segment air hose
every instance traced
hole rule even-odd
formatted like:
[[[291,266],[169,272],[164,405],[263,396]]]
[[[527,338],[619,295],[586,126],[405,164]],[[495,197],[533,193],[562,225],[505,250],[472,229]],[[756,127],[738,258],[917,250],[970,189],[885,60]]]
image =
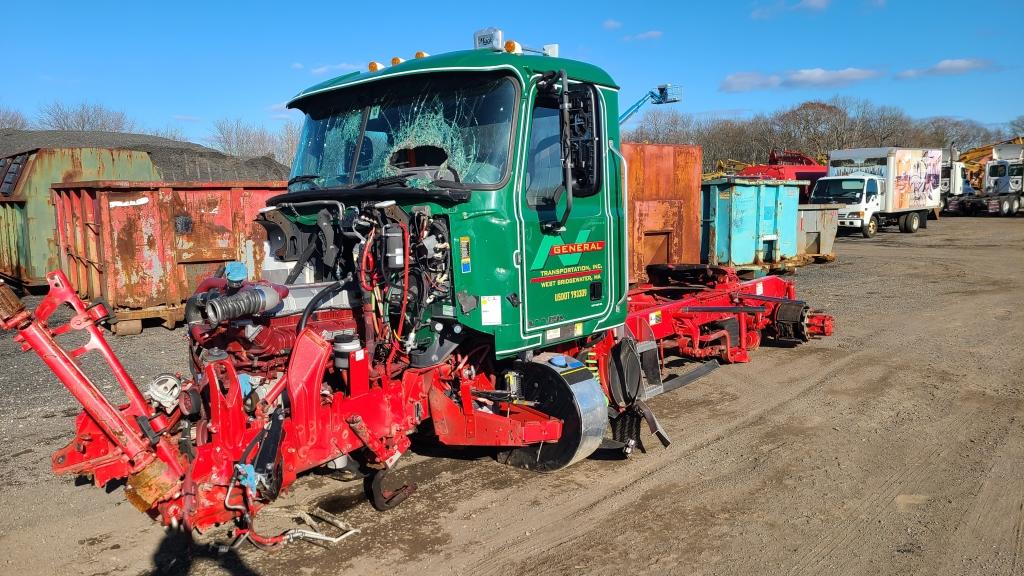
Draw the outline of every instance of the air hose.
[[[275,289],[269,286],[257,285],[242,289],[232,295],[210,299],[206,306],[206,316],[213,325],[221,322],[267,311],[277,306],[281,302],[281,297]]]

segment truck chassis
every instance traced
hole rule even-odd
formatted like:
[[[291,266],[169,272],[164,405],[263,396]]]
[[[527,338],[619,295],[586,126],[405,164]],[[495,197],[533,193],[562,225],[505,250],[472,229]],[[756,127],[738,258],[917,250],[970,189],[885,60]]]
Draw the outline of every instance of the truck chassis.
[[[765,338],[794,343],[832,334],[833,320],[796,299],[793,282],[774,276],[743,282],[728,268],[662,265],[649,268],[650,283],[635,287],[628,294],[628,315],[624,326],[550,347],[518,362],[519,373],[530,376],[528,389],[514,397],[489,365],[487,345],[466,349],[433,366],[416,368],[392,357],[383,365],[361,349],[350,349],[323,339],[324,328],[346,321],[338,310],[323,310],[308,318],[287,317],[266,327],[290,351],[276,368],[281,376],[260,395],[253,393],[252,363],[244,356],[211,347],[193,359],[190,376],[162,375],[144,395],[106,342],[100,326],[110,317],[105,305],[81,300],[62,271],[48,274],[49,293],[31,313],[6,285],[0,284],[0,327],[16,331],[15,340],[46,363],[83,408],[75,422],[75,438],[51,456],[54,473],[89,477],[99,487],[124,479],[126,497],[135,507],[169,528],[202,532],[223,524],[234,525],[233,537],[269,548],[300,538],[324,539],[322,535],[299,529],[271,536],[256,532],[254,516],[306,471],[324,466],[362,478],[373,505],[380,510],[392,509],[416,489],[413,485],[387,490],[384,479],[410,445],[409,433],[428,428],[446,445],[495,447],[500,462],[543,471],[557,470],[589,455],[602,443],[626,454],[643,445],[639,425],[645,421],[663,444],[670,442],[645,401],[690,382],[722,363],[745,362]],[[82,369],[78,360],[88,353],[101,355],[128,402],[114,405]],[[704,362],[692,372],[663,381],[665,359],[672,355]],[[88,337],[85,344],[70,350],[57,339],[74,331]],[[74,313],[68,323],[51,327],[52,314],[65,305]],[[611,423],[612,438],[603,438]]]

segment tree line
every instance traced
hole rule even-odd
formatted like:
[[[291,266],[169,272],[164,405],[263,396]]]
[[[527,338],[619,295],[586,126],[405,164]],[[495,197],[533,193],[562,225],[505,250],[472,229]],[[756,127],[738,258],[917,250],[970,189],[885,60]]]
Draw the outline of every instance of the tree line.
[[[33,118],[16,109],[0,106],[0,129],[82,131],[94,131],[147,134],[184,142],[189,140],[179,129],[172,127],[160,129],[147,128],[124,112],[95,103],[85,102],[74,104],[55,101],[41,106]],[[205,139],[205,144],[226,154],[245,159],[268,156],[286,165],[291,164],[301,127],[299,122],[290,120],[283,122],[278,130],[272,130],[263,125],[234,118],[226,118],[213,122],[211,135]]]
[[[772,150],[788,149],[801,151],[813,157],[825,158],[830,150],[861,147],[899,146],[942,148],[953,144],[964,150],[1024,134],[1024,114],[1003,126],[991,127],[973,120],[949,117],[913,119],[898,107],[876,105],[867,100],[837,96],[825,101],[806,101],[794,107],[744,118],[718,118],[684,113],[666,105],[650,108],[624,136],[625,141],[674,144],[697,144],[703,147],[704,171],[712,171],[718,160],[733,159],[751,163],[764,163]],[[124,112],[93,103],[68,104],[57,101],[41,106],[33,120],[13,108],[0,106],[0,128],[83,131],[133,132],[186,141],[184,134],[176,128],[147,129]],[[236,118],[216,120],[204,143],[229,155],[245,158],[269,156],[286,165],[291,164],[301,127],[298,121],[284,121],[278,129]]]
[[[624,133],[624,140],[643,143],[696,144],[703,146],[704,172],[712,171],[718,160],[733,159],[753,164],[766,162],[772,150],[797,150],[816,158],[826,158],[829,151],[848,148],[894,146],[941,148],[955,144],[958,149],[965,150],[1024,134],[1024,116],[1019,116],[1004,126],[989,126],[973,120],[949,117],[911,118],[900,107],[878,106],[867,100],[837,96],[825,101],[806,101],[794,107],[767,113],[760,113],[748,118],[716,118],[684,113],[666,105],[648,109],[635,126]]]

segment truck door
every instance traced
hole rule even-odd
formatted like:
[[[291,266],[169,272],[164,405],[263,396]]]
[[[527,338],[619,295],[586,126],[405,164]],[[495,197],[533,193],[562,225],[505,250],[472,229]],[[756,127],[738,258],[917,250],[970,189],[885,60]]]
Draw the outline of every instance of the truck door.
[[[573,338],[584,333],[583,323],[608,316],[612,295],[608,286],[621,264],[611,257],[611,228],[608,185],[602,168],[606,165],[603,107],[600,92],[589,84],[570,84],[570,105],[568,123],[563,122],[559,105],[560,93],[538,89],[535,82],[531,90],[533,97],[525,150],[525,168],[516,191],[521,228],[520,244],[522,251],[520,265],[522,291],[521,318],[524,335],[543,338],[544,343]],[[571,204],[565,185],[563,160],[567,154],[572,162]],[[564,227],[558,226],[569,209]]]

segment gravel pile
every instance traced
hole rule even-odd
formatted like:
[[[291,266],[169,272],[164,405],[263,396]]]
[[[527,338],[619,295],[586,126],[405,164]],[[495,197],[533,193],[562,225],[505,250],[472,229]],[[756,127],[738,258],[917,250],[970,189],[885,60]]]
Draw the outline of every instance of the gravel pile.
[[[0,158],[7,157],[18,153],[47,148],[110,148],[135,150],[147,152],[159,171],[163,180],[170,181],[280,180],[287,179],[289,168],[269,157],[261,157],[244,160],[195,143],[182,142],[151,135],[92,131],[33,131],[0,129]]]

